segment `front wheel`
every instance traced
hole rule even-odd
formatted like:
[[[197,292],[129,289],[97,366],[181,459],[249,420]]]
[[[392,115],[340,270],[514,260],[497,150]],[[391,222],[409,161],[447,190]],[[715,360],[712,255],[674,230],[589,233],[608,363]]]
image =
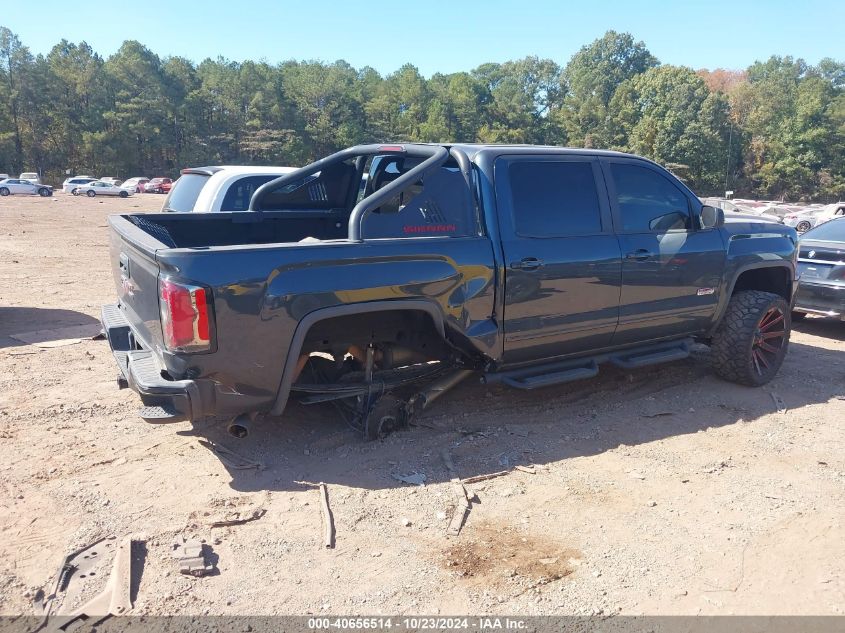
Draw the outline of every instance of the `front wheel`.
[[[129,194],[125,191],[121,191],[118,195],[122,198],[127,198]]]
[[[90,190],[87,192],[87,196],[92,198],[96,196],[96,192],[92,190]]]
[[[4,196],[3,197],[10,195],[10,191],[8,188],[4,187],[0,187],[0,196]]]
[[[39,196],[43,197],[47,197],[51,194],[49,194],[49,190],[45,188],[40,188],[38,191]]]
[[[790,309],[784,297],[771,293],[753,290],[736,292],[731,298],[726,312],[713,337],[711,345],[713,368],[718,375],[727,380],[750,386],[760,386],[770,381],[776,374],[784,360],[788,347],[791,325]]]
[[[156,191],[156,193],[161,194],[165,193],[164,192],[162,188],[157,188]]]
[[[802,233],[808,231],[812,226],[810,222],[805,220],[800,222],[796,225],[796,231],[800,233]]]

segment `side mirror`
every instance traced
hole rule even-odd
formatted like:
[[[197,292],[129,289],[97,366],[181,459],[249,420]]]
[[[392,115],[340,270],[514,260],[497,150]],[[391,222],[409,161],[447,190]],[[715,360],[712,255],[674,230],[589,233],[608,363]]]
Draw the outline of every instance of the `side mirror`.
[[[707,205],[702,206],[700,215],[702,228],[709,229],[723,226],[725,221],[724,211],[722,209]]]

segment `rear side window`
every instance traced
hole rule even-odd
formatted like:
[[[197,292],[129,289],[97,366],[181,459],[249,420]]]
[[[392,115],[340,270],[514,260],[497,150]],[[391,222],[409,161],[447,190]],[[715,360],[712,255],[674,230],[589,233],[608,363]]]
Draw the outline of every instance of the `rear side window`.
[[[190,173],[181,176],[172,187],[165,200],[162,209],[166,211],[187,212],[192,211],[203,186],[207,183],[209,176],[201,174]],[[166,179],[162,179],[158,182],[165,182]]]
[[[514,161],[508,168],[512,199],[512,205],[516,234],[526,237],[556,237],[599,233],[602,229],[599,202],[591,162]]]
[[[269,174],[267,175],[249,176],[241,178],[232,183],[227,190],[221,205],[221,211],[243,211],[248,210],[250,201],[253,194],[257,188],[266,183],[279,177],[284,174]]]
[[[612,163],[611,169],[616,189],[617,202],[621,219],[623,231],[635,233],[663,233],[673,231],[687,231],[691,229],[691,225],[688,200],[681,190],[665,177],[649,168],[632,164]]]

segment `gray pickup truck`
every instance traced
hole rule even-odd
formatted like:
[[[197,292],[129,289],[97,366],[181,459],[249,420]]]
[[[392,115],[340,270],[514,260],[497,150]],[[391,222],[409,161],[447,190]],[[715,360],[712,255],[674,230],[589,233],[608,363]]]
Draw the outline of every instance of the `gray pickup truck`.
[[[787,352],[796,279],[796,230],[748,216],[727,217],[721,210],[706,206],[667,170],[643,158],[614,152],[529,146],[399,144],[353,146],[265,184],[254,192],[249,211],[214,214],[129,214],[110,217],[111,255],[119,302],[104,307],[101,320],[120,369],[118,384],[137,390],[145,406],[140,415],[150,422],[197,420],[211,416],[228,420],[233,433],[243,435],[255,414],[281,415],[292,394],[306,403],[331,402],[358,428],[375,435],[474,371],[483,380],[526,390],[594,376],[603,362],[630,369],[686,357],[694,340],[711,345],[714,371],[726,380],[761,386],[775,375]]]

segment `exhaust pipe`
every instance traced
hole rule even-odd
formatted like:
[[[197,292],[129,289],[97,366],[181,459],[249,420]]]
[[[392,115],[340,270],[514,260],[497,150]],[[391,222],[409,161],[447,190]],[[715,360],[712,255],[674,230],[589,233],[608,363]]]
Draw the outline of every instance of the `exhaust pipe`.
[[[241,414],[232,420],[227,427],[229,434],[239,439],[243,439],[247,437],[249,433],[251,425],[251,417],[247,414]]]

